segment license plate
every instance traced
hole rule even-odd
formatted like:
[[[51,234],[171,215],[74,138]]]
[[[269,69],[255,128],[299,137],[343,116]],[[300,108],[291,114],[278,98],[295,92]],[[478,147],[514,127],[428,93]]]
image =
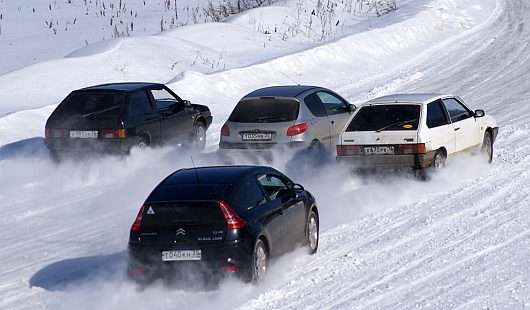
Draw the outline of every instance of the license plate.
[[[372,147],[364,147],[363,149],[364,155],[393,155],[394,153],[394,146],[374,146]]]
[[[201,250],[174,250],[172,251],[162,251],[162,261],[182,261],[197,260],[201,260]]]
[[[261,140],[262,141],[271,140],[272,138],[272,133],[243,133],[242,136],[242,140],[245,141]]]
[[[98,131],[70,131],[70,138],[98,138]]]

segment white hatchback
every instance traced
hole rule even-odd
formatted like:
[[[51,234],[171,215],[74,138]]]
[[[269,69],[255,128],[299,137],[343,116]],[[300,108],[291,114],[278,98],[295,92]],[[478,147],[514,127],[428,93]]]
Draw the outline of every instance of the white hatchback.
[[[347,123],[338,137],[337,156],[337,161],[351,163],[359,168],[398,167],[410,167],[418,171],[431,166],[439,168],[444,165],[447,158],[462,153],[475,153],[482,152],[491,163],[493,152],[493,144],[498,132],[498,128],[495,119],[480,109],[473,111],[467,107],[461,99],[455,96],[435,94],[396,94],[377,98],[360,105]]]

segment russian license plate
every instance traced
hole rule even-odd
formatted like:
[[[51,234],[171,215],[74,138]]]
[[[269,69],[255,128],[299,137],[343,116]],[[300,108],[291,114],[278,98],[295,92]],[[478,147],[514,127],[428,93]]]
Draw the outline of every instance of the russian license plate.
[[[175,250],[171,251],[162,251],[162,260],[165,261],[180,261],[197,260],[201,260],[201,250]]]
[[[242,136],[242,140],[245,141],[264,141],[271,140],[272,138],[272,133],[243,133]]]
[[[394,153],[394,146],[371,146],[369,147],[364,147],[363,149],[364,155],[393,155]]]
[[[98,131],[70,131],[70,138],[98,138]]]

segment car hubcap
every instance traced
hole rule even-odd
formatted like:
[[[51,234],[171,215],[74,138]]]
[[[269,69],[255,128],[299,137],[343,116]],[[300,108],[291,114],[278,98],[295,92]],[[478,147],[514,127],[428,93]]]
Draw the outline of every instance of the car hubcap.
[[[315,249],[318,241],[318,227],[316,219],[312,216],[309,221],[308,233],[309,235],[309,244],[311,249]]]
[[[137,144],[138,148],[142,149],[146,149],[147,147],[147,145],[145,141],[139,141]]]
[[[196,132],[196,140],[199,145],[202,145],[204,143],[205,139],[205,131],[203,127],[202,126],[198,126]]]
[[[256,272],[256,276],[259,280],[266,271],[267,267],[267,256],[265,250],[261,244],[257,249],[256,254],[255,262]]]
[[[440,154],[436,154],[434,161],[434,167],[438,169],[443,167],[443,158]]]

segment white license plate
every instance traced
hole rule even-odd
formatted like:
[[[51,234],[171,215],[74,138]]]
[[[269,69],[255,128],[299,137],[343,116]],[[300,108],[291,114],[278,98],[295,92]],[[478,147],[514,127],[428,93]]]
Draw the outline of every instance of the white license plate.
[[[364,155],[393,155],[394,153],[394,146],[375,146],[371,147],[364,147],[363,150],[364,151]]]
[[[197,260],[201,260],[201,250],[175,250],[171,251],[162,251],[162,260],[165,261],[180,261]]]
[[[70,138],[98,138],[98,131],[70,131]]]
[[[242,140],[245,141],[259,140],[264,141],[271,140],[272,138],[272,133],[243,133],[242,136]]]

